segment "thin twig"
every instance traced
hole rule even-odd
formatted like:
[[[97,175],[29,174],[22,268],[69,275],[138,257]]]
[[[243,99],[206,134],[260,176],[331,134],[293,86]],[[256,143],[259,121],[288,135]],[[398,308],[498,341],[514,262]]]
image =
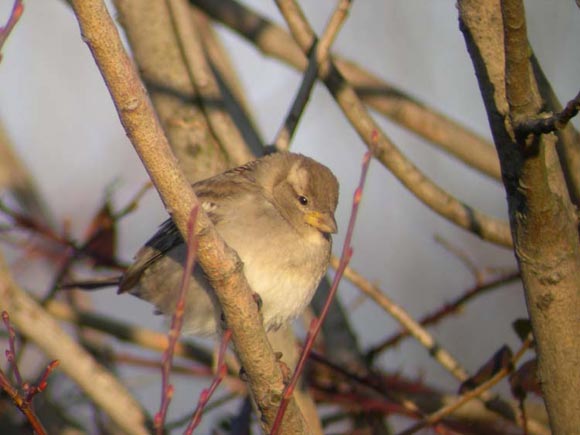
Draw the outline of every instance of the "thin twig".
[[[56,360],[49,363],[45,369],[38,382],[32,385],[27,382],[24,382],[15,359],[16,351],[15,339],[16,334],[14,329],[11,324],[7,311],[2,311],[2,319],[8,332],[9,349],[6,352],[6,357],[14,374],[18,387],[14,387],[4,372],[0,368],[0,389],[4,391],[26,418],[34,432],[38,435],[47,435],[46,431],[34,410],[33,403],[34,397],[46,389],[48,377],[51,373],[58,365],[60,361]],[[24,392],[26,396],[22,396],[19,390]]]
[[[320,314],[319,318],[314,318],[309,329],[301,355],[290,381],[284,391],[283,397],[270,433],[274,435],[278,433],[288,402],[301,375],[306,361],[329,310],[332,301],[344,272],[353,254],[353,249],[351,243],[359,207],[361,201],[367,174],[371,159],[371,152],[367,151],[364,156],[359,184],[354,194],[350,219],[343,246],[340,264],[336,271],[326,302]]]
[[[519,271],[515,270],[501,275],[481,284],[477,284],[472,287],[455,299],[426,315],[419,321],[420,325],[424,327],[436,324],[442,319],[450,314],[459,312],[464,305],[470,300],[487,292],[514,281],[519,280],[520,276]],[[410,336],[410,332],[405,328],[372,348],[367,353],[367,357],[372,360],[385,350],[398,344],[405,338]],[[336,264],[335,258],[332,264]]]
[[[24,10],[24,6],[21,0],[15,0],[8,20],[5,26],[0,27],[0,63],[2,60],[2,55],[1,51],[3,46],[11,32],[21,16]]]
[[[511,364],[497,372],[494,376],[474,389],[469,391],[460,397],[453,403],[442,408],[438,411],[429,415],[426,419],[399,433],[398,435],[410,435],[425,427],[434,425],[446,416],[450,415],[457,409],[469,401],[483,394],[511,373],[519,360],[531,345],[533,339],[529,336],[521,346],[518,351],[511,360]]]
[[[318,71],[320,63],[326,60],[329,54],[330,47],[335,39],[347,15],[351,0],[340,0],[325,29],[320,39],[315,41],[310,51],[308,65],[303,75],[302,82],[292,105],[278,133],[274,142],[275,147],[280,151],[287,151],[301,116],[308,102],[315,82],[318,76]]]
[[[184,435],[191,435],[200,422],[201,422],[202,414],[214,392],[226,376],[227,372],[227,367],[225,363],[225,356],[227,352],[229,342],[231,338],[231,330],[227,329],[223,334],[218,355],[217,368],[216,374],[209,388],[202,391],[199,398],[198,403],[185,432]]]
[[[516,127],[516,132],[518,136],[525,139],[531,134],[533,135],[546,134],[565,128],[568,123],[573,117],[577,115],[580,109],[580,91],[573,99],[568,102],[565,108],[561,111],[548,117],[529,119],[517,123]]]
[[[0,368],[0,389],[7,395],[26,418],[31,427],[37,435],[47,435],[47,432],[36,414],[29,403],[22,397],[17,389],[11,385],[10,381]]]
[[[198,208],[194,207],[191,212],[188,225],[189,229],[187,243],[187,253],[185,266],[183,272],[179,295],[174,314],[173,313],[170,329],[168,333],[168,342],[162,358],[162,379],[161,402],[160,408],[154,419],[154,425],[157,435],[162,435],[164,432],[164,424],[170,402],[173,396],[174,390],[173,386],[169,382],[170,374],[176,345],[179,339],[183,323],[186,296],[191,278],[197,252],[197,239],[195,236],[195,227],[197,216]]]
[[[9,364],[9,375],[13,373],[16,381],[19,386],[23,386],[23,379],[20,373],[16,359],[16,334],[14,329],[10,322],[9,316],[8,312],[4,311],[2,313],[2,320],[8,332],[8,336],[9,348],[5,353],[6,358]]]
[[[344,272],[344,276],[368,296],[396,320],[422,345],[428,350],[429,354],[457,379],[462,382],[466,380],[469,376],[467,372],[453,356],[433,338],[433,336],[408,314],[408,312],[391,300],[387,295],[357,272],[353,268],[347,267]],[[336,266],[336,259],[332,259],[333,267]]]
[[[163,370],[163,361],[161,361],[157,358],[147,358],[140,356],[133,355],[125,353],[116,352],[116,353],[110,356],[110,359],[116,363],[143,368],[149,368],[157,370]],[[209,366],[197,365],[189,363],[185,364],[178,364],[173,362],[171,366],[171,372],[177,374],[203,377],[212,376],[213,374],[212,370]]]
[[[469,256],[467,252],[463,251],[460,247],[456,246],[446,239],[440,235],[436,234],[434,238],[437,243],[454,256],[467,268],[474,278],[476,285],[481,284],[483,277],[483,273],[482,271]]]

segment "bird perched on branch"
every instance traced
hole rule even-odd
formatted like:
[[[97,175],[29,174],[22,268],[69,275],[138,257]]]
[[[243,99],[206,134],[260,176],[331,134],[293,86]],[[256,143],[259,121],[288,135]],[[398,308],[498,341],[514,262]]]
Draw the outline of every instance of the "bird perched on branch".
[[[299,316],[310,302],[319,283],[327,269],[332,245],[331,234],[337,231],[334,215],[337,206],[339,185],[336,178],[328,168],[312,159],[299,154],[289,153],[275,153],[194,184],[193,188],[203,208],[227,244],[236,250],[244,265],[244,273],[250,286],[263,302],[261,310],[266,330],[275,329]],[[135,260],[120,280],[119,293],[128,292],[154,304],[158,312],[168,315],[173,314],[178,299],[187,251],[187,247],[173,221],[169,218],[136,255]],[[199,265],[195,265],[192,279],[187,290],[184,315],[184,333],[196,335],[211,335],[216,333],[220,310],[212,289]]]

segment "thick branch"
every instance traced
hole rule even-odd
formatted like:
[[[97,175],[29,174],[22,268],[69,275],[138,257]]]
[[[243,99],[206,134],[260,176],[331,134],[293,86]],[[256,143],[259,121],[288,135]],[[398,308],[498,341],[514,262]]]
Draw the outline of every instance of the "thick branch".
[[[81,32],[91,51],[108,87],[125,130],[149,174],[167,209],[185,238],[187,237],[187,223],[190,211],[199,201],[178,166],[135,68],[124,50],[117,30],[101,0],[74,0],[73,6],[81,28]],[[261,411],[263,428],[267,430],[272,424],[284,386],[281,373],[263,328],[258,310],[243,272],[243,265],[236,253],[224,243],[205,214],[200,210],[196,230],[199,241],[199,261],[215,290],[228,325],[232,330],[235,347],[241,362],[247,374],[254,397]],[[304,433],[305,423],[293,400],[285,419],[283,433]]]
[[[121,25],[129,42],[134,60],[138,66],[141,78],[147,89],[164,131],[188,181],[192,182],[207,178],[228,168],[227,157],[210,127],[206,116],[199,103],[199,94],[192,84],[172,23],[170,14],[165,1],[153,0],[116,0],[115,4]]]
[[[513,126],[523,119],[537,116],[542,104],[530,66],[522,0],[483,2],[476,0],[463,0],[459,2],[460,24],[476,71],[501,163],[515,243],[515,253],[519,264],[538,354],[539,374],[553,433],[575,433],[580,425],[580,403],[577,399],[580,388],[580,336],[577,332],[580,328],[580,252],[576,214],[568,193],[555,147],[555,135],[538,136],[528,143],[517,143]]]
[[[195,26],[186,0],[166,0],[179,47],[192,84],[197,91],[204,111],[210,126],[213,132],[235,166],[243,165],[254,158],[247,146],[230,115],[225,108],[225,101],[216,78],[206,58],[200,35]]]

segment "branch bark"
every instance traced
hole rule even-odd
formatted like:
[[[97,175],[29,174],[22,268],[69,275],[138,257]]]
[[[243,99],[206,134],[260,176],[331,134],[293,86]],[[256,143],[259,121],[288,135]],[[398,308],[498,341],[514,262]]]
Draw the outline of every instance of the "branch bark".
[[[515,250],[524,285],[527,304],[537,345],[540,378],[553,433],[576,433],[580,425],[580,402],[577,395],[580,390],[580,334],[580,262],[580,253],[576,213],[568,192],[555,147],[556,138],[553,134],[537,136],[525,141],[518,141],[515,134],[515,125],[529,117],[537,117],[542,106],[542,101],[530,66],[523,5],[521,0],[482,2],[475,0],[460,0],[459,5],[460,25],[473,62],[487,111],[500,160],[507,196]]]
[[[147,89],[164,131],[186,177],[190,183],[207,178],[228,168],[227,157],[219,142],[212,132],[204,112],[200,106],[198,93],[192,83],[173,28],[170,15],[165,1],[114,0],[120,22],[129,42],[134,60],[138,66],[141,78]]]
[[[166,0],[167,5],[182,58],[186,66],[191,83],[198,93],[200,102],[213,133],[235,167],[254,159],[243,138],[225,107],[225,102],[219,85],[204,52],[200,34],[195,26],[186,0]]]
[[[137,72],[121,43],[118,32],[102,1],[98,0],[74,0],[72,4],[80,26],[83,39],[88,45],[110,92],[125,130],[143,163],[163,202],[185,239],[190,210],[199,203],[189,183],[179,168]],[[263,430],[268,431],[274,420],[284,386],[282,374],[263,328],[259,312],[243,272],[243,265],[236,253],[224,243],[205,214],[200,209],[196,229],[199,242],[198,258],[201,265],[216,292],[228,326],[231,330],[236,352],[248,376],[253,396],[262,414],[260,418]],[[306,433],[306,424],[293,399],[284,420],[282,433]]]

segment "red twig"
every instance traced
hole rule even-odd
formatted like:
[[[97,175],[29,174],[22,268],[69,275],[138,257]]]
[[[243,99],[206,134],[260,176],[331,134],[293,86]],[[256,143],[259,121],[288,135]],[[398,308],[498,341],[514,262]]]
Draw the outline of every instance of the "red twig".
[[[344,243],[339,266],[336,271],[330,291],[322,311],[319,318],[314,318],[310,326],[303,350],[290,381],[285,389],[279,409],[271,431],[271,435],[276,435],[279,431],[284,414],[299,378],[303,370],[306,361],[327,314],[345,269],[350,261],[353,253],[353,249],[351,243],[359,207],[362,197],[365,182],[372,155],[372,151],[367,151],[364,156],[362,166],[362,170],[359,184],[354,194],[351,215]],[[373,143],[375,143],[378,136],[375,131],[373,134]]]
[[[441,408],[402,432],[399,432],[398,435],[410,435],[415,433],[421,429],[427,427],[432,427],[437,424],[445,417],[449,415],[469,401],[480,396],[507,376],[512,373],[518,362],[527,350],[531,347],[533,340],[531,334],[522,344],[520,348],[516,353],[511,360],[511,364],[506,365],[487,381],[461,395],[452,403]]]
[[[23,386],[23,380],[19,371],[18,366],[16,362],[16,348],[15,343],[16,339],[16,335],[15,331],[10,322],[8,313],[4,310],[2,313],[2,319],[5,326],[8,332],[9,336],[9,349],[6,350],[5,353],[6,358],[9,364],[9,376],[13,373],[17,383],[19,386]]]
[[[93,246],[108,228],[98,227],[89,232],[83,241],[79,243],[70,237],[66,229],[60,233],[39,221],[9,208],[0,200],[0,212],[12,220],[15,227],[33,234],[53,243],[58,246],[58,257],[59,269],[49,288],[48,295],[44,298],[43,303],[50,299],[74,262],[87,256],[95,262],[105,264],[110,268],[124,271],[126,266],[113,256],[104,256],[96,250],[92,249]],[[125,206],[115,213],[111,214],[110,218],[114,224],[136,209],[139,202],[144,195],[151,187],[151,183],[146,183],[130,200]],[[46,255],[51,257],[55,254],[51,251]],[[46,246],[40,246],[41,249],[47,250]]]
[[[162,358],[162,383],[161,402],[160,409],[154,418],[154,426],[158,435],[162,435],[167,412],[174,390],[173,385],[169,384],[169,380],[175,347],[177,343],[182,328],[185,305],[185,298],[193,269],[197,247],[197,240],[194,229],[197,216],[198,208],[195,206],[191,212],[188,224],[188,245],[187,256],[181,284],[179,297],[172,320],[170,330],[168,334],[168,344]]]
[[[4,391],[23,414],[25,416],[36,435],[46,435],[47,433],[34,411],[33,404],[33,400],[36,395],[46,389],[48,376],[58,366],[59,362],[57,359],[49,363],[37,383],[32,385],[23,381],[15,361],[15,332],[9,321],[9,316],[7,312],[3,311],[1,316],[9,334],[9,348],[6,352],[6,357],[14,374],[18,384],[18,388],[12,385],[8,376],[0,369],[0,389]],[[22,395],[19,388],[26,394]]]
[[[435,324],[446,317],[461,310],[462,306],[475,297],[483,294],[509,282],[519,279],[520,275],[518,271],[511,271],[492,279],[487,282],[481,284],[477,284],[454,300],[445,304],[433,312],[423,317],[420,321],[421,326],[427,326]],[[407,330],[403,330],[393,335],[372,348],[367,353],[367,358],[372,361],[382,352],[391,347],[396,345],[411,334]]]
[[[48,385],[48,377],[52,372],[59,364],[59,360],[52,360],[47,366],[44,371],[39,380],[36,384],[30,386],[29,384],[25,383],[24,388],[27,394],[25,400],[25,401],[30,403],[35,395],[45,390]]]
[[[231,338],[232,333],[230,329],[227,329],[223,334],[218,357],[217,372],[209,388],[202,391],[199,398],[197,406],[188,425],[184,435],[191,435],[201,421],[203,411],[209,400],[219,385],[225,377],[227,373],[227,367],[225,363],[225,357],[227,350],[228,344]]]
[[[11,13],[7,22],[4,27],[0,27],[0,61],[2,60],[2,56],[1,51],[4,44],[11,32],[21,16],[24,10],[24,6],[21,0],[15,0],[13,6]]]

